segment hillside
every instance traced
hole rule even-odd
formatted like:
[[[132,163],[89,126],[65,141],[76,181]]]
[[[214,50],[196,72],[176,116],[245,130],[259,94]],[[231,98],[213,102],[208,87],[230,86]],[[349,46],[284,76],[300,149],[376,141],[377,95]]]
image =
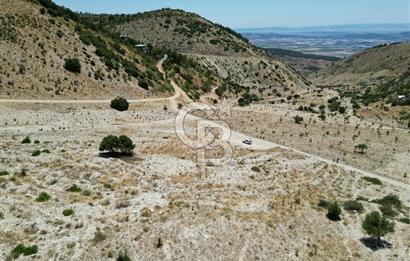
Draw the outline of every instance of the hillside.
[[[375,84],[379,84],[387,80],[398,77],[408,71],[410,66],[410,43],[399,43],[396,44],[377,46],[341,60],[329,67],[322,70],[316,74],[314,74],[310,77],[317,85],[326,85],[330,86],[335,85],[364,86],[371,86]]]
[[[276,48],[267,48],[266,50],[275,57],[279,58],[294,68],[300,73],[306,76],[311,73],[320,71],[322,69],[331,66],[335,62],[341,59],[337,57],[326,56],[322,55],[306,54],[302,52]]]
[[[335,87],[344,95],[351,97],[355,100],[362,101],[365,105],[379,101],[383,101],[395,105],[407,104],[408,101],[398,101],[397,96],[402,95],[410,98],[410,43],[398,43],[394,44],[377,46],[337,62],[331,66],[322,70],[316,74],[310,75],[310,79],[318,86]]]
[[[309,84],[294,70],[286,65],[278,59],[274,59],[264,51],[255,47],[239,34],[230,29],[211,22],[200,16],[180,10],[163,9],[161,10],[131,15],[99,15],[83,14],[82,16],[93,21],[95,25],[114,31],[124,36],[129,37],[140,43],[157,48],[181,53],[193,59],[208,70],[216,73],[227,82],[238,86],[241,90],[245,89],[262,97],[268,97],[278,93],[285,95],[301,91]]]
[[[82,99],[108,99],[118,95],[130,98],[143,97],[170,96],[173,91],[169,83],[164,81],[162,76],[155,67],[157,63],[166,53],[153,48],[145,51],[135,47],[136,42],[129,38],[120,36],[96,26],[92,23],[68,9],[58,6],[48,0],[40,0],[36,1],[20,0],[15,1],[1,0],[0,17],[2,24],[0,38],[0,74],[2,75],[0,85],[0,98]],[[190,88],[196,97],[204,91],[200,89],[205,85],[218,85],[217,76],[207,72],[197,64],[182,56],[176,65],[178,72],[192,77]],[[75,64],[75,68],[67,69],[67,62],[71,59]]]

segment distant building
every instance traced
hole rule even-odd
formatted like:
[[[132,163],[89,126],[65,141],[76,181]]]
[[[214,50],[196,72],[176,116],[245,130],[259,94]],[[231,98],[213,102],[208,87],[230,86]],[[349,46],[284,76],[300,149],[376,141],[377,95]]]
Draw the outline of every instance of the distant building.
[[[405,95],[399,95],[396,97],[400,100],[406,100],[407,99]]]
[[[138,44],[134,46],[137,48],[138,48],[142,49],[144,53],[148,53],[149,51],[149,47],[145,44]]]

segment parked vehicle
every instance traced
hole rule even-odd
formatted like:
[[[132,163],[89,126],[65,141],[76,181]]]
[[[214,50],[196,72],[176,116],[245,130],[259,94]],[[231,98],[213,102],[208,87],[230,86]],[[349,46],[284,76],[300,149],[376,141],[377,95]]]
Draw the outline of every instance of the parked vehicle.
[[[242,142],[247,145],[252,145],[252,141],[249,137],[248,139],[246,139]]]

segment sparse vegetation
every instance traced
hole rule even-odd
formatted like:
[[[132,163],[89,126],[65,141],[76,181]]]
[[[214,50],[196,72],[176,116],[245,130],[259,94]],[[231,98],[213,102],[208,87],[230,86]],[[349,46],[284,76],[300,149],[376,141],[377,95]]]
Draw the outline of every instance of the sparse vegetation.
[[[30,256],[36,254],[38,251],[38,245],[26,246],[23,244],[19,244],[12,250],[11,255],[14,259],[16,259],[20,257],[22,255],[26,256]]]

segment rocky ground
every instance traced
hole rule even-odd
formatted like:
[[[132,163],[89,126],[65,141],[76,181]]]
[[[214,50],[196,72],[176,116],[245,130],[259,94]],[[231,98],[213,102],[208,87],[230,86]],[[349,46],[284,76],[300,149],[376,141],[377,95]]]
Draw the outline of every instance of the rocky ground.
[[[233,132],[234,157],[227,165],[219,166],[197,167],[194,152],[183,144],[175,135],[173,112],[164,109],[164,102],[134,103],[128,112],[121,113],[111,110],[107,104],[0,104],[0,170],[9,173],[0,177],[0,210],[2,214],[0,221],[0,260],[9,260],[13,248],[21,243],[27,246],[38,245],[38,253],[30,256],[21,256],[19,260],[115,260],[120,253],[125,253],[133,260],[273,260],[407,260],[409,256],[409,225],[398,220],[409,215],[410,197],[408,188],[383,182],[377,185],[364,180],[362,174],[256,139],[253,147],[249,148],[241,144],[242,134]],[[403,207],[394,220],[396,231],[385,238],[392,246],[374,251],[365,245],[367,237],[361,227],[365,214],[381,206],[371,201],[390,194],[398,195]],[[134,157],[118,159],[99,157],[98,146],[102,138],[109,134],[126,134],[137,144]],[[358,198],[365,208],[361,214],[343,210],[341,221],[336,222],[326,219],[326,211],[318,206],[320,199],[337,200],[341,203]],[[384,165],[386,169],[407,171],[405,146],[409,144],[408,136],[395,131],[404,145],[396,145],[396,155],[404,154],[403,165]],[[283,117],[283,125],[275,123],[276,135],[281,135],[285,127],[291,132],[294,126],[280,111],[265,109],[271,120]],[[249,127],[244,131],[262,138],[271,138]],[[341,132],[348,140],[350,128],[354,129],[355,123],[351,122]],[[367,168],[375,149],[371,145],[367,159],[361,158]],[[313,144],[322,138],[321,127],[316,127]],[[44,202],[36,201],[41,192],[46,192],[51,198]],[[374,129],[364,125],[360,135],[372,135]],[[243,118],[246,112],[236,109],[233,113],[233,124],[237,115]],[[28,135],[32,141],[29,145],[20,143]],[[387,152],[393,144],[382,139]],[[73,209],[72,215],[63,216],[63,210]],[[336,133],[336,123],[332,123],[329,133]],[[255,127],[260,119],[251,113]],[[295,134],[293,140],[299,139],[298,147],[304,139]],[[289,135],[283,135],[286,144],[291,144]],[[34,150],[43,151],[39,156],[31,156]],[[404,182],[398,175],[385,176]],[[312,145],[314,153],[320,148]],[[327,156],[331,150],[322,153]]]

